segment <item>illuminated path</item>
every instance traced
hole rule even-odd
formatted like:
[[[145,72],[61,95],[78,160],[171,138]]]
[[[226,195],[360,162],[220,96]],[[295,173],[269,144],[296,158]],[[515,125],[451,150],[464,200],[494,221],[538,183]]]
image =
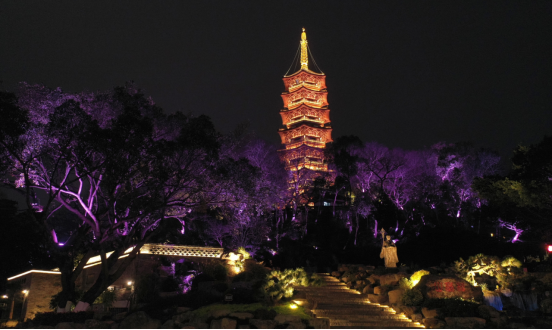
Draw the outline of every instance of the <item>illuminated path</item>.
[[[329,318],[331,329],[377,328],[424,328],[424,326],[417,322],[413,322],[402,314],[398,314],[390,307],[370,302],[365,294],[361,294],[355,290],[347,288],[345,284],[327,274],[318,274],[325,282],[326,286],[316,287],[307,287],[295,288],[300,292],[304,293],[310,306],[313,306],[312,311],[317,318]]]

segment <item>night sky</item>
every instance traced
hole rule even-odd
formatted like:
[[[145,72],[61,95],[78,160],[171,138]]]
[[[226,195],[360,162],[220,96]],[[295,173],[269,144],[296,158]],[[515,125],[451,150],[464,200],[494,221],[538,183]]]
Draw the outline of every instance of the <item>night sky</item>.
[[[473,141],[478,145],[494,148],[507,158],[517,143],[534,144],[546,134],[552,134],[552,1],[204,1],[49,1],[5,0],[0,3],[0,78],[3,89],[14,90],[20,81],[39,83],[73,92],[107,90],[132,80],[168,112],[180,111],[210,115],[219,131],[227,132],[246,120],[260,137],[273,142],[279,142],[282,78],[291,64],[299,44],[301,28],[306,28],[310,48],[318,65],[326,75],[334,137],[353,134],[365,141],[376,141],[391,147],[414,149],[428,147],[439,141]]]

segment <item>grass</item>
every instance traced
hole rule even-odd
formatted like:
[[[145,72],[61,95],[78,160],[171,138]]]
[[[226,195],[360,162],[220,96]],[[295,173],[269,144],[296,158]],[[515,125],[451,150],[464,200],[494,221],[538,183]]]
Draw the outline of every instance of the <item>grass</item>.
[[[208,317],[213,311],[220,310],[229,310],[231,313],[236,312],[253,312],[260,309],[273,310],[279,314],[299,316],[303,319],[312,319],[305,311],[303,307],[299,306],[295,309],[291,309],[288,303],[284,305],[272,306],[266,306],[260,303],[255,303],[253,304],[214,304],[206,306],[199,308],[193,312],[196,316],[203,317]]]

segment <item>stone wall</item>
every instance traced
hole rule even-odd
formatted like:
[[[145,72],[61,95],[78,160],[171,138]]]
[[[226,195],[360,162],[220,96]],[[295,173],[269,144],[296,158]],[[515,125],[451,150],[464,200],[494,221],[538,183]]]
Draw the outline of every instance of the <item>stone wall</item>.
[[[30,282],[29,291],[25,301],[26,310],[24,313],[24,320],[29,319],[33,319],[38,312],[50,312],[51,310],[49,306],[50,301],[53,295],[57,294],[61,289],[60,275],[57,274],[32,273],[26,276],[30,276]]]

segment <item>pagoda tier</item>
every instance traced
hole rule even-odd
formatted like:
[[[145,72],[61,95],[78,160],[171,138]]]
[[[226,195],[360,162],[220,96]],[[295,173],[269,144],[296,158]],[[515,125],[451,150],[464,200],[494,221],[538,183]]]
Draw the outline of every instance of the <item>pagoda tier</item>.
[[[320,91],[312,90],[303,86],[302,87],[292,92],[285,92],[281,95],[284,103],[284,107],[289,109],[293,109],[303,104],[311,106],[311,107],[320,108],[324,107],[328,105],[327,98],[327,91],[325,90]]]
[[[294,128],[281,130],[279,133],[281,138],[282,144],[286,144],[286,146],[303,140],[308,141],[317,142],[323,144],[320,148],[324,148],[326,143],[332,142],[331,134],[332,130],[330,127],[313,127],[306,124],[302,125]]]
[[[279,112],[282,118],[283,125],[284,125],[289,129],[292,125],[296,125],[305,122],[314,123],[322,127],[326,124],[330,123],[330,119],[329,116],[330,110],[326,108],[321,109],[319,108],[315,108],[305,105],[301,105],[300,107],[290,110],[283,110]]]
[[[301,67],[296,73],[282,77],[286,91],[281,94],[285,108],[280,113],[284,127],[278,131],[285,148],[279,151],[280,159],[286,163],[286,169],[294,172],[304,169],[320,172],[328,172],[328,167],[325,161],[325,152],[326,143],[332,142],[330,122],[326,85],[326,76],[322,73],[314,72],[308,68],[308,50],[306,36],[303,28],[300,44],[301,51],[300,62]],[[306,177],[297,173],[292,180],[299,182],[299,177]],[[316,172],[308,176],[314,178]]]

